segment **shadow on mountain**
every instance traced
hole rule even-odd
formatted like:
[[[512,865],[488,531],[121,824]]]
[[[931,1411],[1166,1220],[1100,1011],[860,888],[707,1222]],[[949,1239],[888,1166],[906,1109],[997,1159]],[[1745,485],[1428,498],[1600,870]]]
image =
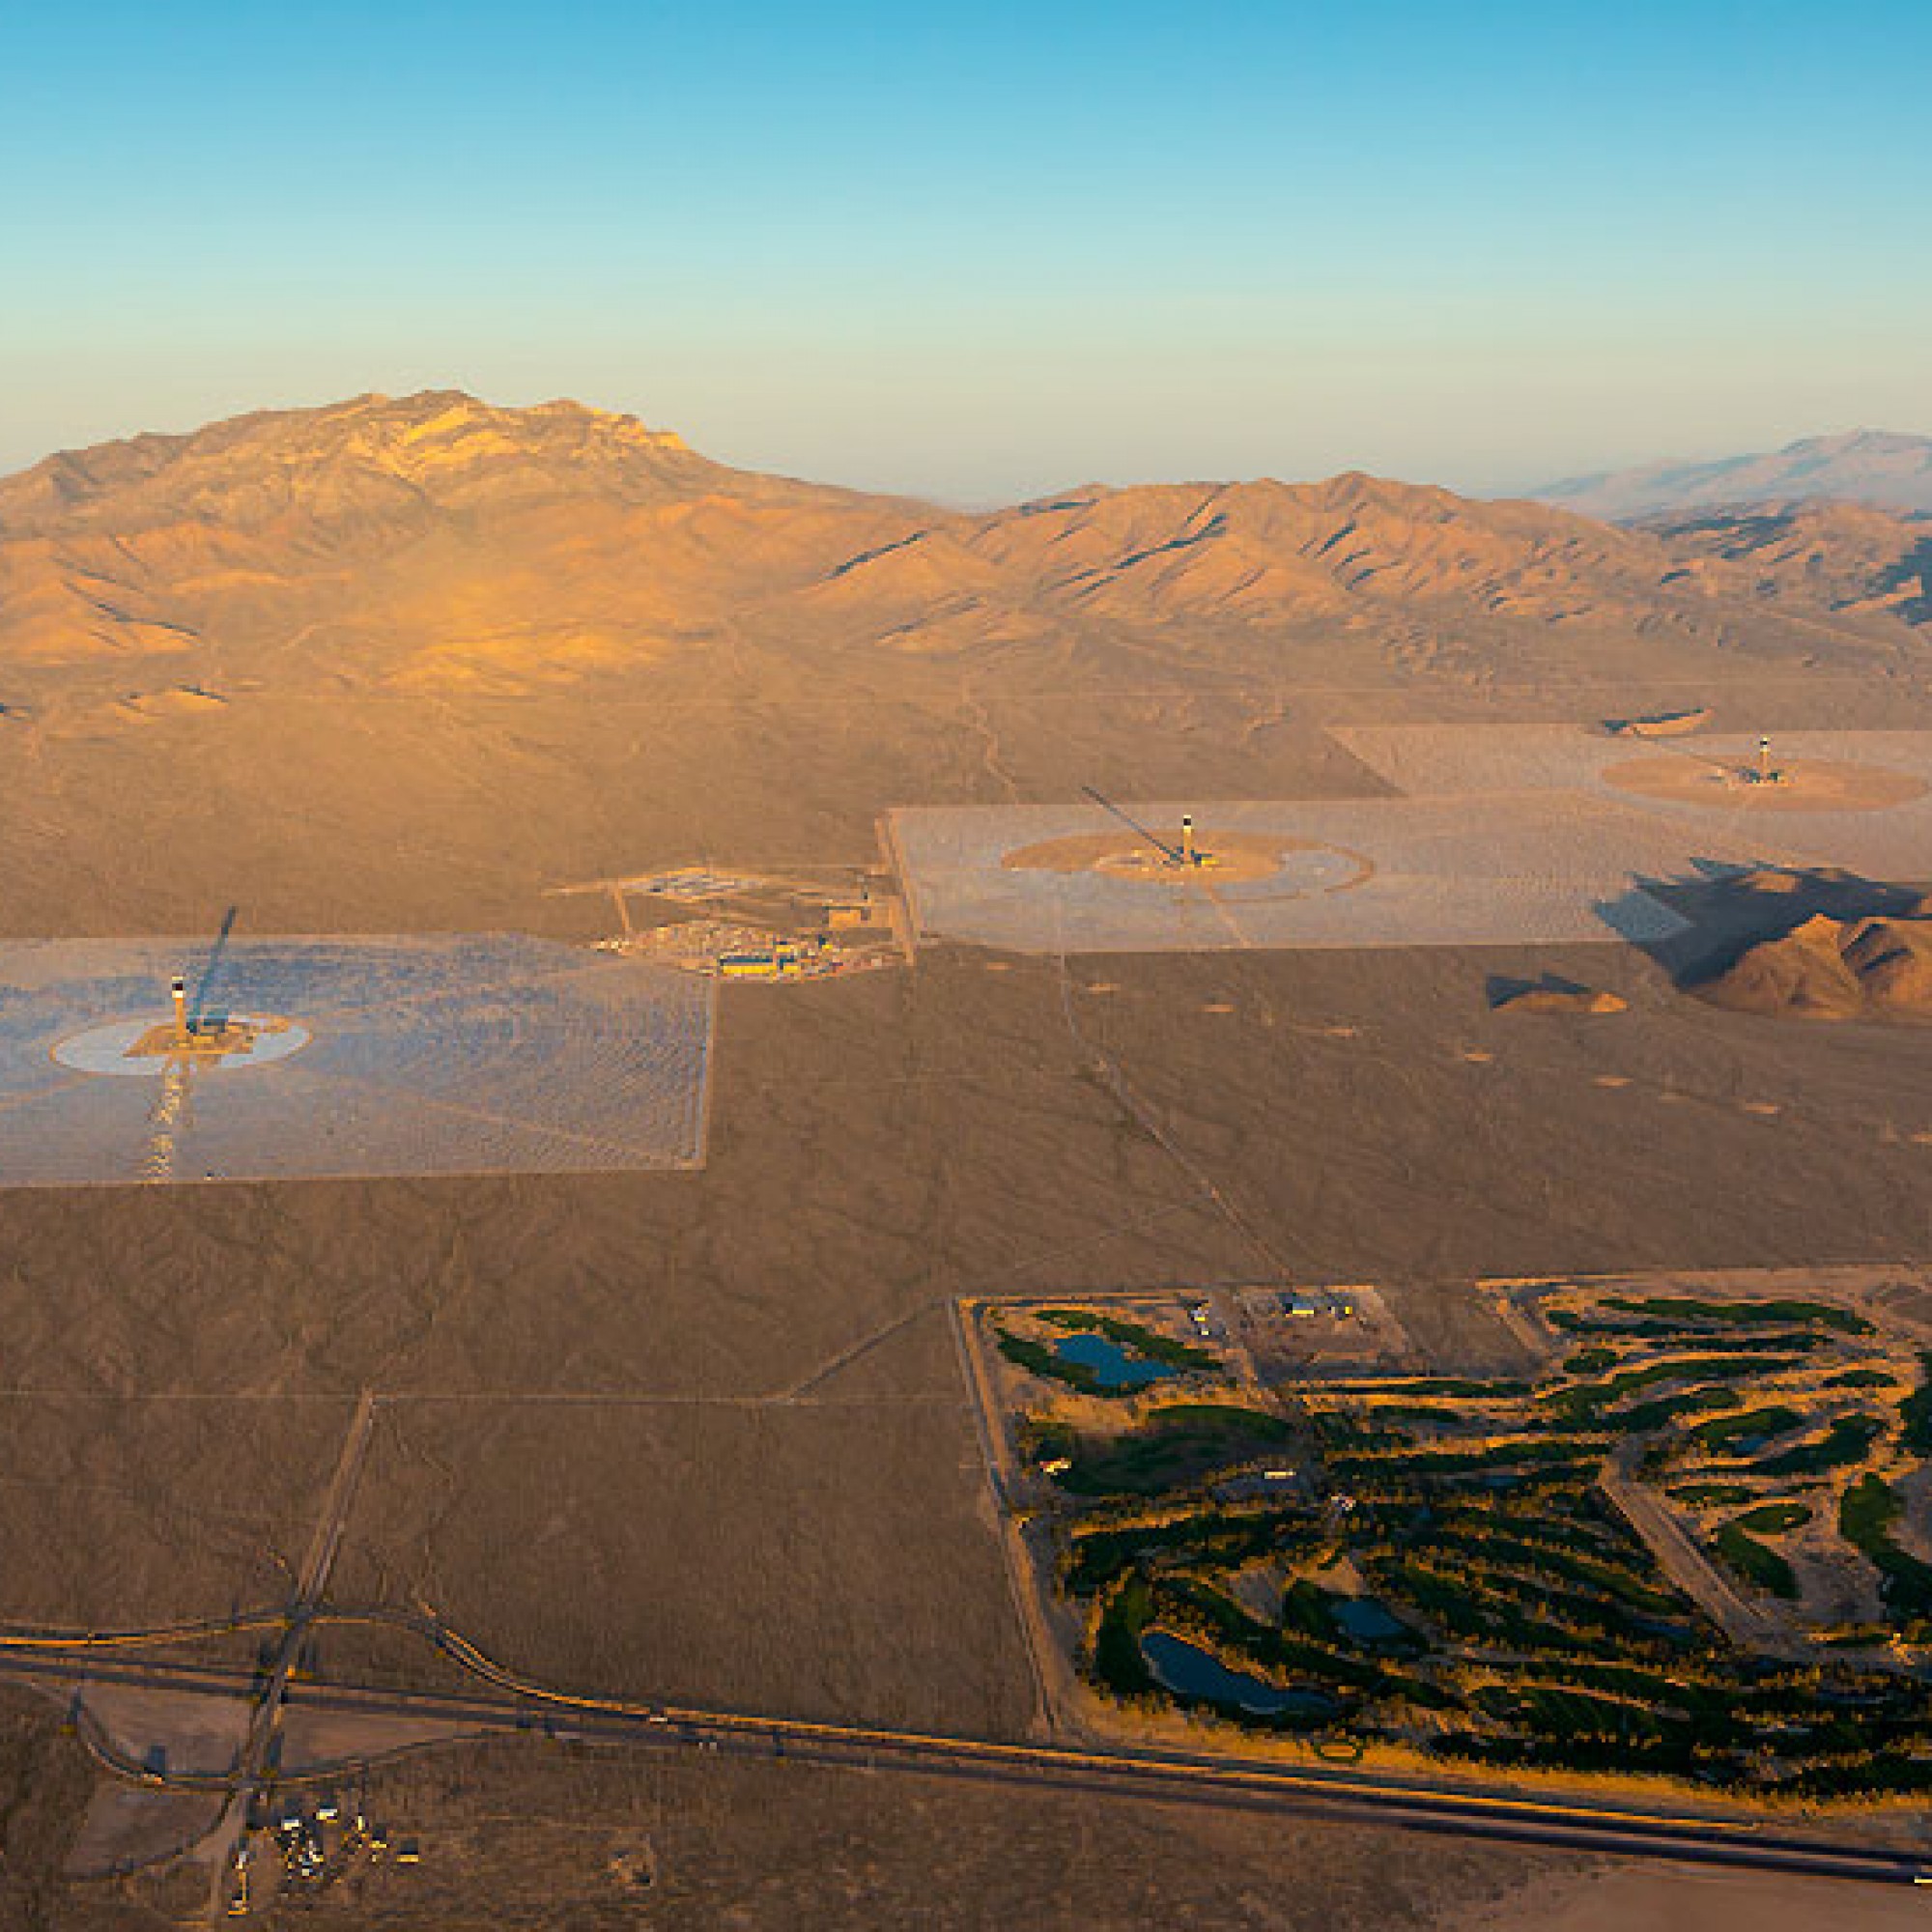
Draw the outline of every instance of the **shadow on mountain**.
[[[1601,918],[1666,969],[1679,988],[1723,1006],[1745,1010],[1819,1018],[1932,1018],[1932,897],[1921,885],[1878,881],[1834,868],[1762,867],[1749,869],[1716,861],[1693,861],[1689,874],[1667,879],[1638,877],[1623,897],[1598,905]]]
[[[1890,594],[1892,610],[1908,623],[1917,626],[1932,623],[1932,537],[1928,537],[1895,567],[1883,588]]]

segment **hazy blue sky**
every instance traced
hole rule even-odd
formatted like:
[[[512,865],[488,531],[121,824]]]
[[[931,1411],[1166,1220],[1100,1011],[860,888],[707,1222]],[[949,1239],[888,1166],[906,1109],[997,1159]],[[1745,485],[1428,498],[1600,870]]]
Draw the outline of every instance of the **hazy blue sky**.
[[[1314,475],[1354,466],[1483,490],[1656,454],[1714,454],[1860,424],[1932,432],[1932,4],[1546,0],[1005,5],[498,5],[17,4],[0,14],[0,468],[82,440],[360,392],[459,384],[504,403],[564,395],[635,412],[726,460],[977,501],[1091,477]]]

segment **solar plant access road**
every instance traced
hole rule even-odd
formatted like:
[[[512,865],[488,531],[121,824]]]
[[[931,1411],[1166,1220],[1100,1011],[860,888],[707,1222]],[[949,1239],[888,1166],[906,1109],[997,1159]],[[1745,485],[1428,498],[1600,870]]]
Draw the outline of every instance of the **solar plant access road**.
[[[1859,1883],[1932,1885],[1932,1865],[1907,1851],[1767,1828],[1748,1818],[1650,1812],[1577,1797],[1541,1799],[1404,1782],[1343,1768],[1301,1768],[1205,1753],[1009,1743],[684,1708],[623,1704],[526,1687],[479,1660],[498,1687],[493,1694],[422,1691],[297,1679],[281,1687],[283,1708],[427,1721],[482,1735],[536,1730],[553,1737],[669,1750],[716,1751],[830,1766],[969,1778],[1010,1786],[1308,1816],[1587,1853]],[[0,1679],[78,1692],[88,1681],[198,1695],[259,1696],[258,1674],[134,1660],[122,1653],[0,1641]],[[142,1782],[190,1789],[229,1790],[243,1774],[157,1774],[108,1755],[109,1766]],[[337,1764],[284,1776],[285,1783],[333,1780],[349,1767]]]

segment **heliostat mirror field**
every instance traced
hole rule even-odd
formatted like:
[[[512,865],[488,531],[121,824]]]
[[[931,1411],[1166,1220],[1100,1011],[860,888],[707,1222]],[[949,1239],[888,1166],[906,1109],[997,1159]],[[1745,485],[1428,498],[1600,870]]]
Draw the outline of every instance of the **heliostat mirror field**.
[[[1694,734],[1662,741],[1573,724],[1332,726],[1331,736],[1394,791],[1390,796],[1261,801],[1106,801],[901,809],[890,815],[920,936],[1033,952],[1076,953],[1662,941],[1683,928],[1683,919],[1650,889],[1771,867],[1848,868],[1877,878],[1921,878],[1932,844],[1932,733],[1896,731]]]
[[[620,1170],[689,1166],[702,1158],[712,1000],[704,983],[661,968],[521,936],[418,938],[18,941],[0,944],[0,1186],[310,1177]],[[170,980],[185,980],[185,1029],[171,1015]]]

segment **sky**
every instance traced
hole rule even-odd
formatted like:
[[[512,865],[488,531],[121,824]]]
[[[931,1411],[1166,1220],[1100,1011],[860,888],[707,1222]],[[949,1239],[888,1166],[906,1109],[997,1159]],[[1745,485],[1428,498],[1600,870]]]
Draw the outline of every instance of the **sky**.
[[[1932,11],[1922,0],[1737,6],[1707,0],[1400,0],[910,6],[838,0],[415,5],[18,2],[0,20],[0,469],[64,447],[264,408],[455,385],[507,405],[563,396],[635,413],[727,462],[980,504],[1086,481],[1321,475],[1351,468],[1492,493],[1651,457],[1721,455],[1857,426],[1932,433],[1932,140],[1923,114]]]

